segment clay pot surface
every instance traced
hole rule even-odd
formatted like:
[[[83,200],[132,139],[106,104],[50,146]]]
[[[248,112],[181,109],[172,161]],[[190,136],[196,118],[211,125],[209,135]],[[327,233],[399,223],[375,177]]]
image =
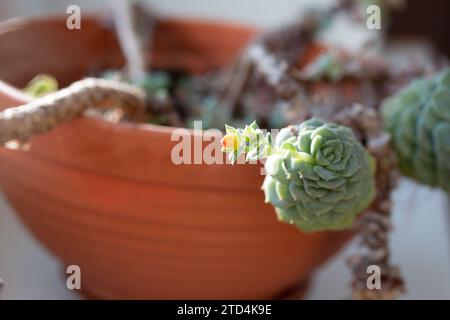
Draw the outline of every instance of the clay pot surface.
[[[0,186],[22,220],[39,240],[66,265],[76,264],[82,268],[82,289],[95,298],[191,299],[262,299],[276,297],[289,288],[304,284],[318,266],[335,253],[350,237],[349,232],[323,232],[305,234],[291,226],[278,222],[271,206],[265,203],[261,186],[263,179],[258,165],[175,165],[171,160],[171,150],[179,142],[170,140],[174,128],[143,124],[113,124],[94,119],[80,118],[32,140],[29,151],[17,151],[0,148]],[[12,20],[0,24],[0,78],[12,87],[0,86],[0,109],[23,104],[26,98],[13,88],[22,87],[38,73],[53,74],[63,86],[94,72],[122,66],[124,62],[111,26],[107,22],[84,16],[81,30],[67,30],[64,17],[33,20]],[[161,22],[157,28],[152,57],[153,67],[200,72],[229,63],[255,32],[249,27],[175,19]],[[206,134],[218,144],[218,135]],[[196,132],[195,137],[201,138],[202,132]]]

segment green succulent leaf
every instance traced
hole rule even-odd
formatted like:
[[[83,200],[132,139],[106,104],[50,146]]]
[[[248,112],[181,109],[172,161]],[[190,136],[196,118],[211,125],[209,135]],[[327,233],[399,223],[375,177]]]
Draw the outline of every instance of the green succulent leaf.
[[[429,78],[415,80],[408,86],[393,96],[385,100],[382,106],[385,127],[392,137],[392,143],[399,159],[399,168],[403,174],[421,183],[441,188],[450,194],[450,87],[450,69],[447,69]]]
[[[44,74],[39,74],[28,83],[24,90],[24,92],[36,98],[41,97],[50,93],[56,92],[58,89],[58,83],[56,79],[50,75]]]

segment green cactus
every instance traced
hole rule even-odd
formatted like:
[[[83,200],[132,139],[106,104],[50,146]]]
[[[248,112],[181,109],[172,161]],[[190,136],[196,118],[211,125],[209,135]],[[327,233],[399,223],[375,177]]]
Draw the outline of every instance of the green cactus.
[[[446,192],[450,192],[450,69],[446,69],[430,78],[416,80],[396,94],[385,101],[382,106],[382,111],[386,128],[392,136],[392,142],[398,156],[400,169],[403,174],[427,185],[443,188]]]
[[[328,123],[315,119],[311,119],[297,126],[292,126],[282,129],[277,136],[273,146],[270,134],[265,135],[254,123],[244,129],[237,129],[227,126],[227,134],[222,141],[223,151],[229,153],[233,162],[242,152],[247,153],[247,160],[267,158],[265,164],[266,175],[262,188],[265,194],[266,202],[270,202],[275,208],[279,220],[295,225],[306,232],[322,230],[337,230],[349,228],[358,214],[369,206],[375,195],[374,179],[375,169],[375,161],[358,141],[350,129],[343,126]]]

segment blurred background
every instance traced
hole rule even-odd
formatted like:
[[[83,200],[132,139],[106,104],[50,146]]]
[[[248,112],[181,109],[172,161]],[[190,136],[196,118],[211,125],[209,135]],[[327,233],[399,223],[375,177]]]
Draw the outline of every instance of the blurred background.
[[[164,15],[192,17],[206,17],[210,19],[218,19],[233,22],[242,22],[263,27],[270,27],[281,23],[285,20],[296,15],[306,6],[318,6],[327,5],[333,2],[333,0],[287,0],[277,1],[275,5],[273,0],[229,0],[225,1],[193,0],[146,0],[149,6],[154,9],[159,13]],[[68,5],[75,4],[80,6],[83,10],[99,10],[108,7],[108,0],[0,0],[0,20],[16,16],[28,15],[59,14],[63,13]]]
[[[449,215],[446,197],[442,193],[433,191],[425,187],[420,187],[409,181],[402,180],[399,188],[395,193],[394,224],[396,228],[392,235],[393,261],[401,267],[407,284],[408,292],[403,298],[410,299],[450,299],[450,258]],[[61,270],[56,260],[42,246],[38,244],[18,221],[11,208],[0,193],[0,276],[8,285],[1,298],[8,299],[76,299],[80,298],[77,294],[66,289]],[[264,28],[269,28],[280,24],[300,13],[304,7],[329,5],[334,0],[228,0],[224,1],[198,0],[146,0],[157,13],[163,15],[195,17],[248,24]],[[419,1],[412,1],[409,17],[403,16],[393,20],[396,29],[405,33],[427,34],[448,54],[450,49],[447,43],[450,17],[449,1],[436,0],[431,2]],[[76,4],[80,6],[83,14],[91,11],[100,12],[109,6],[107,0],[0,0],[0,21],[13,17],[55,14],[64,15],[68,5]],[[346,298],[349,293],[347,285],[350,280],[350,273],[345,264],[345,258],[353,249],[351,244],[319,272],[307,298],[313,299],[337,299]],[[428,6],[426,13],[420,7],[424,5]]]
[[[306,7],[317,7],[331,5],[336,0],[283,0],[274,2],[273,0],[229,0],[225,1],[191,0],[143,0],[152,8],[162,15],[192,17],[200,17],[243,23],[265,28],[276,26],[297,15]],[[450,2],[446,0],[433,0],[431,5],[429,1],[415,0],[387,0],[387,2],[403,2],[408,4],[404,10],[395,12],[391,23],[390,30],[395,33],[418,36],[425,35],[432,38],[434,42],[448,55],[450,55],[450,39],[447,33],[450,28]],[[98,11],[108,7],[108,0],[0,0],[0,21],[11,17],[35,15],[60,14],[64,12],[68,5],[75,4],[80,6],[83,11]]]

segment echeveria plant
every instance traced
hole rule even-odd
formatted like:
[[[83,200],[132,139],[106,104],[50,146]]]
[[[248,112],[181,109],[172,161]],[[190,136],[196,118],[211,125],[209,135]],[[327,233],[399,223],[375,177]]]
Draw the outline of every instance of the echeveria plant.
[[[255,122],[241,130],[226,125],[226,134],[222,141],[223,151],[230,154],[230,158],[233,162],[242,153],[247,153],[246,160],[255,160],[267,157],[265,164],[266,176],[262,187],[266,198],[275,208],[279,220],[295,225],[306,232],[329,229],[338,230],[350,227],[356,216],[372,202],[375,192],[374,182],[375,162],[349,128],[315,119],[311,119],[297,126],[292,126],[282,129],[277,136],[273,145],[270,134],[265,135]]]
[[[391,133],[393,145],[397,153],[399,161],[399,167],[403,174],[430,186],[438,186],[450,193],[450,68],[430,78],[416,80],[384,103],[382,109],[386,128]]]

